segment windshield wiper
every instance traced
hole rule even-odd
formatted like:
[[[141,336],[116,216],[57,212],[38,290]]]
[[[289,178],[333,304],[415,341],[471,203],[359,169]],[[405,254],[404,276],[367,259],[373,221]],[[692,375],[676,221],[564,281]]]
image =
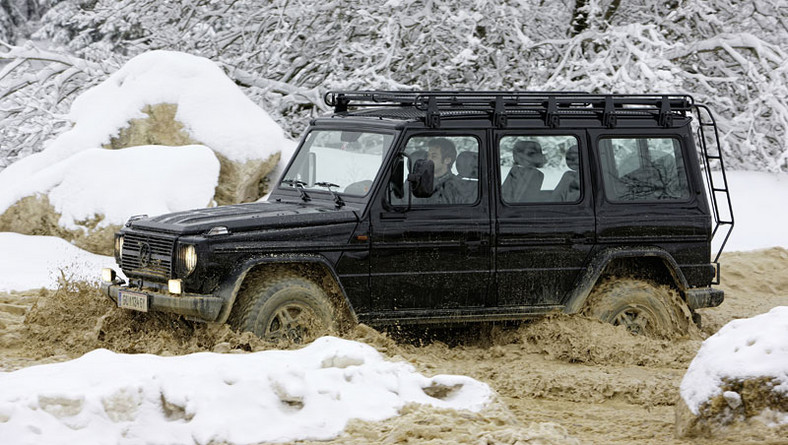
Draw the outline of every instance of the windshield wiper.
[[[345,203],[337,192],[330,189],[333,187],[338,189],[339,185],[333,183],[327,182],[316,182],[315,185],[327,188],[330,193],[331,193],[338,208],[343,207]]]
[[[308,183],[295,179],[282,179],[281,183],[290,185],[295,187],[299,191],[301,199],[306,202],[310,201],[311,197],[307,193],[304,187]]]

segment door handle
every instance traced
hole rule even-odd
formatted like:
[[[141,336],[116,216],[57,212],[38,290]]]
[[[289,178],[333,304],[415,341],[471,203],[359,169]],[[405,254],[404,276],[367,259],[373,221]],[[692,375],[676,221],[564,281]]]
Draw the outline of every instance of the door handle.
[[[490,244],[489,240],[485,239],[478,240],[472,241],[464,240],[461,244],[469,251],[473,252],[477,252],[489,246]]]
[[[394,213],[395,212],[383,212],[379,215],[381,220],[394,221],[402,221],[406,219],[406,215],[403,211],[402,213],[398,212]]]
[[[588,243],[592,242],[592,238],[589,236],[582,234],[574,234],[567,240],[571,244],[584,243]]]

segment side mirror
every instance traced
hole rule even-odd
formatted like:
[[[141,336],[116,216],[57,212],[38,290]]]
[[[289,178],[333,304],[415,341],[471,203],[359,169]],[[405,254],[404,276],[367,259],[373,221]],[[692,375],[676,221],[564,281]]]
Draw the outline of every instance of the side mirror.
[[[434,163],[430,160],[420,159],[415,161],[412,169],[407,178],[413,196],[420,198],[427,198],[433,195],[434,189]]]
[[[398,199],[404,199],[404,158],[398,158],[395,163],[392,173],[390,184],[391,191],[394,196]]]

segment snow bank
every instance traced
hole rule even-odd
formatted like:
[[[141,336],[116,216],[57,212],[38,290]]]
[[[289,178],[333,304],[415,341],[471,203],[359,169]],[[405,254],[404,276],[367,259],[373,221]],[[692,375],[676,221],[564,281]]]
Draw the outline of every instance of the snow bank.
[[[410,402],[478,412],[492,399],[492,391],[487,385],[467,377],[444,375],[429,378],[418,374],[408,363],[387,361],[372,347],[361,343],[325,336],[298,351],[269,351],[247,354],[200,353],[176,357],[116,354],[107,350],[96,350],[69,362],[37,366],[0,374],[0,437],[14,444],[104,444],[135,443],[158,444],[222,443],[239,444],[329,439],[338,435],[350,418],[377,421],[397,415],[399,408]],[[431,387],[442,387],[440,398],[428,396]]]
[[[66,277],[70,277],[75,280],[96,281],[103,267],[116,267],[114,258],[92,254],[82,250],[57,237],[29,236],[14,233],[0,232],[0,292],[31,290],[43,287],[53,289],[58,288],[58,278],[62,270]]]
[[[730,171],[727,176],[733,205],[735,224],[731,237],[725,248],[726,251],[752,250],[773,247],[788,247],[788,230],[784,229],[788,218],[788,206],[779,203],[785,203],[788,196],[788,173],[770,173],[743,171]]]
[[[0,188],[0,214],[24,196],[45,194],[57,212],[61,213],[60,225],[67,228],[76,228],[75,222],[99,215],[105,215],[100,225],[121,224],[134,214],[159,214],[208,206],[213,198],[219,175],[219,163],[214,154],[209,148],[201,146],[168,147],[152,146],[140,146],[121,150],[89,149],[50,165],[43,166],[30,173],[9,168],[0,173],[0,179],[11,186]]]
[[[692,414],[698,415],[704,405],[714,398],[721,395],[734,406],[737,398],[741,402],[742,395],[731,391],[725,391],[725,383],[765,378],[771,380],[771,391],[782,394],[784,398],[788,398],[788,306],[774,307],[770,312],[750,318],[731,321],[703,343],[695,358],[690,365],[681,383],[680,394]],[[788,422],[788,411],[782,412],[783,422]]]

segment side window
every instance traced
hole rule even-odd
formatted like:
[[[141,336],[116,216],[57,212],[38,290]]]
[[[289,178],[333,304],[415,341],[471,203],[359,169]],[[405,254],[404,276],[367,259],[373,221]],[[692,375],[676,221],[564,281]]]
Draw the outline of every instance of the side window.
[[[682,154],[680,140],[672,138],[604,138],[599,141],[599,149],[605,192],[607,199],[614,201],[685,200],[690,196]]]
[[[413,206],[428,205],[472,204],[477,202],[479,194],[479,142],[475,137],[467,136],[418,136],[408,139],[404,152],[413,164],[417,159],[427,159],[432,161],[434,165],[434,190],[433,195],[427,198],[422,198],[411,196],[411,202]],[[397,205],[406,205],[408,201],[409,188],[407,182],[403,186],[405,193],[403,198],[391,197],[391,203]],[[409,174],[408,165],[406,161],[404,178]]]
[[[577,139],[573,136],[545,136],[509,135],[501,138],[498,146],[501,177],[501,197],[504,202],[510,204],[549,202],[556,203],[577,202],[581,197],[580,163]]]

